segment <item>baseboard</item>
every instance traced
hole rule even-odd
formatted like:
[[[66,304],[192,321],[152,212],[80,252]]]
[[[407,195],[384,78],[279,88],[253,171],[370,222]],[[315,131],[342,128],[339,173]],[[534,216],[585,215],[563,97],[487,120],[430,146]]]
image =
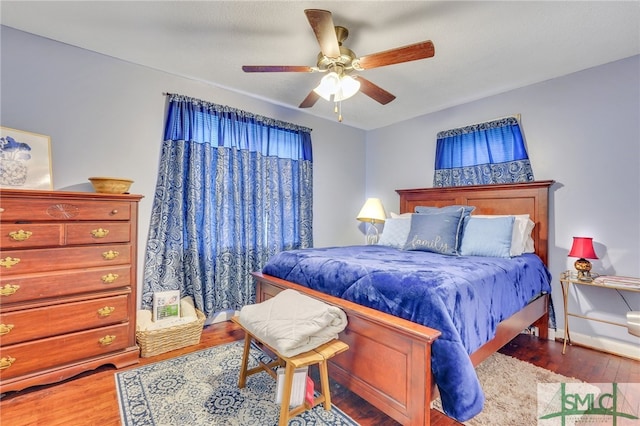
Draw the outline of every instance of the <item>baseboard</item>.
[[[214,314],[205,321],[205,326],[210,325],[221,322],[228,321],[233,317],[233,316],[238,314],[238,312],[233,310],[225,310],[227,311],[222,311],[214,313]]]
[[[609,339],[601,336],[591,336],[571,331],[571,343],[575,345],[582,346],[608,353],[636,360],[640,360],[640,351],[638,350],[638,346],[630,342],[621,342],[623,341]],[[555,331],[557,337],[562,340],[564,335],[564,330],[559,329]],[[571,350],[567,347],[567,351]]]
[[[537,326],[533,326],[533,325],[522,331],[522,334],[526,334],[538,337],[540,336],[539,330]],[[555,340],[556,333],[556,329],[548,328],[548,335],[547,339],[550,340]]]

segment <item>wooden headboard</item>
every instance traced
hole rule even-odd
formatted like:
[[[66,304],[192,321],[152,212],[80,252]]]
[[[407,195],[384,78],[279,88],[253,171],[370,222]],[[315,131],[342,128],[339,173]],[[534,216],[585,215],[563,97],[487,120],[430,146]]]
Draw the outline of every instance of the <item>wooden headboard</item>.
[[[441,207],[449,205],[467,205],[476,207],[472,214],[498,215],[503,214],[528,214],[535,224],[532,236],[536,253],[547,266],[548,264],[548,249],[549,211],[549,188],[555,182],[552,180],[524,183],[484,185],[440,188],[407,189],[395,190],[400,196],[400,213],[414,212],[416,206],[426,206]]]

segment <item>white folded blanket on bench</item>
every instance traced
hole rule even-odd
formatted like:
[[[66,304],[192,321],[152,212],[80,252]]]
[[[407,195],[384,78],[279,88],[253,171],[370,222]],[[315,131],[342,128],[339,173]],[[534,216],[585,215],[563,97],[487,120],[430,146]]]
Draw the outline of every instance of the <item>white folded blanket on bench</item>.
[[[244,306],[241,310],[239,316],[240,323],[252,334],[284,356],[291,357],[315,348],[338,337],[338,333],[344,330],[347,324],[346,314],[339,308],[325,303],[302,294],[294,290],[287,289],[270,299],[257,304]]]

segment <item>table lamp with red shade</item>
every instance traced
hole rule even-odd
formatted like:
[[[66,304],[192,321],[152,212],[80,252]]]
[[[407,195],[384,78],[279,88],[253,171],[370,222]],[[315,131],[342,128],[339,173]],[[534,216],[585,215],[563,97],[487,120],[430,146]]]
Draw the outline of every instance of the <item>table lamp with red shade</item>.
[[[590,272],[592,268],[591,262],[586,259],[598,259],[593,246],[593,238],[587,237],[573,237],[573,244],[568,256],[571,257],[575,257],[580,258],[574,262],[575,269],[578,271],[578,279],[582,281],[592,281],[593,279]]]

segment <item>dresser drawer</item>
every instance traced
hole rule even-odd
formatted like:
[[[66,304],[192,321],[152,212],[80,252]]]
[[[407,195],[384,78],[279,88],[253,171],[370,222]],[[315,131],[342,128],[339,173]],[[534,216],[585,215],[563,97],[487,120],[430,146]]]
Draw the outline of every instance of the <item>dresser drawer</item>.
[[[2,249],[23,248],[43,247],[48,246],[57,246],[63,244],[64,240],[64,224],[34,224],[30,223],[16,224],[2,223],[0,226],[0,246]]]
[[[128,294],[70,303],[64,303],[48,306],[0,314],[0,345],[4,346],[36,339],[124,322],[129,320],[127,311],[129,299]]]
[[[105,355],[129,347],[130,323],[124,323],[116,325],[89,330],[17,344],[0,347],[1,366],[5,368],[0,369],[0,380],[3,380],[56,367],[62,367],[68,364],[75,363],[96,356]]]
[[[131,238],[130,231],[130,226],[128,223],[110,222],[92,222],[86,223],[80,222],[78,223],[70,223],[66,225],[66,239],[65,243],[68,245],[93,244],[101,244],[114,243],[129,242]]]
[[[131,265],[117,265],[111,267],[82,269],[78,270],[50,272],[11,276],[7,277],[5,273],[0,274],[0,308],[9,304],[34,300],[59,297],[91,292],[109,290],[131,286]]]
[[[102,244],[129,242],[131,238],[131,228],[128,222],[77,222],[66,224],[54,224],[32,223],[10,224],[6,223],[0,224],[0,248],[5,249],[35,248],[40,247],[69,245]]]
[[[67,247],[51,249],[16,250],[1,250],[0,255],[0,273],[4,276],[15,275],[36,272],[76,269],[86,267],[93,267],[113,265],[130,264],[131,260],[131,244],[110,244],[106,245],[83,247]]]
[[[62,220],[69,221],[98,220],[121,220],[125,221],[131,218],[130,202],[114,200],[107,201],[99,200],[77,200],[66,198],[32,198],[26,204],[24,198],[3,197],[0,201],[0,220],[13,222],[18,221],[45,221]]]

